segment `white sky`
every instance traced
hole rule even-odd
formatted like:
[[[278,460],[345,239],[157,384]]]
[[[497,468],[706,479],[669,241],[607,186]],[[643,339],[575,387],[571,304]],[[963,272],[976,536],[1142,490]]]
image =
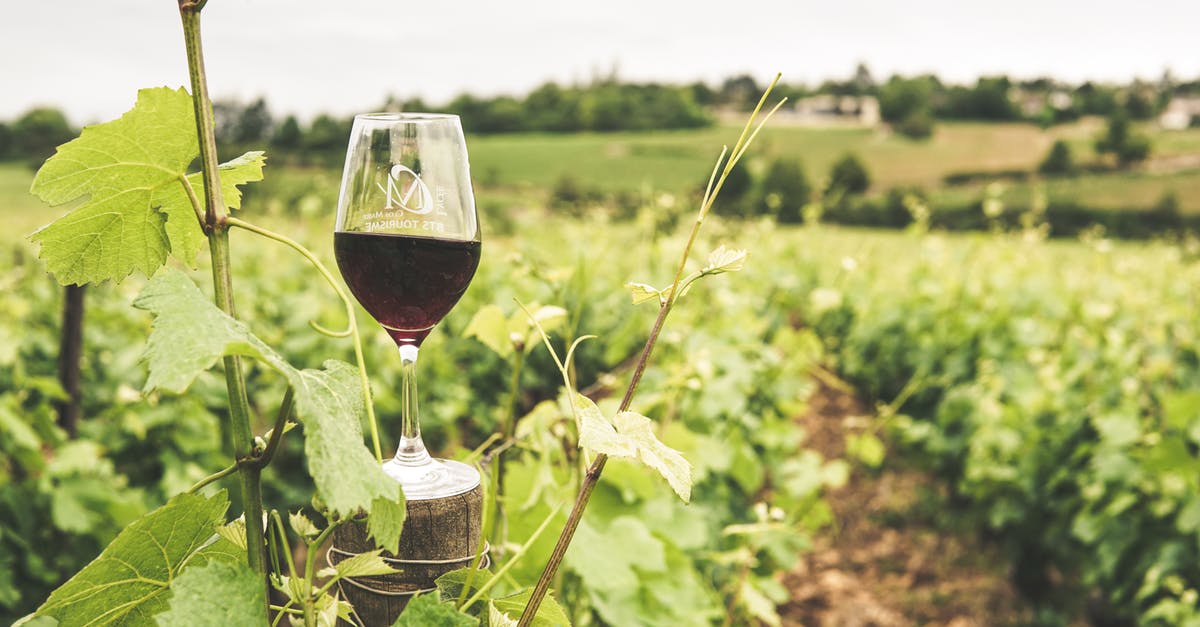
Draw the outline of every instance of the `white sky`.
[[[980,74],[1004,73],[1021,78],[1049,75],[1070,81],[1157,79],[1166,67],[1183,80],[1200,77],[1200,1],[1166,0],[1135,3],[1106,0],[771,0],[752,2],[733,0],[608,0],[585,3],[570,0],[448,1],[359,0],[211,0],[203,13],[204,44],[213,96],[247,99],[265,95],[274,114],[295,113],[306,119],[321,111],[346,114],[378,108],[388,95],[421,96],[436,106],[463,90],[479,94],[522,93],[548,79],[561,82],[584,81],[617,65],[622,79],[682,82],[700,79],[712,82],[743,71],[765,80],[779,70],[787,81],[817,82],[828,77],[849,77],[858,61],[866,62],[877,80],[894,73],[933,72],[950,81],[972,81]],[[76,124],[115,117],[132,105],[138,87],[188,84],[177,5],[173,0],[6,0],[0,19],[0,120],[10,119],[38,103],[62,107]]]

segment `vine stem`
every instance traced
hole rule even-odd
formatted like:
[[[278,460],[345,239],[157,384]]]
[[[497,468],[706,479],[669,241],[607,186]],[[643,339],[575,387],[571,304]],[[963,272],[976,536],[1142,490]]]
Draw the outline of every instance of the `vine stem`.
[[[308,586],[303,600],[304,612],[304,619],[306,627],[316,627],[317,621],[315,607],[316,598],[320,594],[313,594],[312,585],[315,579],[315,565],[320,546],[331,536],[334,530],[346,521],[342,520],[331,520],[326,528],[319,533],[315,539],[307,543],[307,552],[305,561],[304,580]]]
[[[205,0],[177,0],[182,23],[202,168],[206,204],[203,227],[209,242],[216,306],[232,317],[236,317],[233,295],[228,233],[223,223],[225,212],[217,171],[218,167],[213,114],[207,86],[201,42],[200,12]],[[263,510],[261,488],[261,467],[238,464],[247,536],[247,562],[251,570],[262,575],[260,584],[264,595],[263,616],[267,615],[266,547],[263,526]],[[251,429],[249,401],[240,356],[223,357],[223,363],[230,406],[230,428],[235,458],[240,461],[252,455],[254,444]]]
[[[644,345],[617,412],[627,411],[645,370],[667,317],[677,300],[686,265],[704,220],[729,174],[763,126],[785,101],[779,101],[756,126],[755,121],[770,93],[781,77],[778,73],[765,91],[751,114],[728,159],[724,159],[727,150],[722,150],[710,178],[688,240],[683,251],[668,295],[663,301],[653,327]],[[562,562],[608,459],[607,454],[599,453],[585,473],[577,498],[547,563],[518,622],[518,627],[529,627]],[[723,159],[725,163],[723,171],[717,176]]]
[[[322,276],[335,292],[344,305],[347,318],[347,333],[330,332],[319,328],[319,331],[332,336],[351,336],[371,433],[374,454],[381,464],[383,459],[376,417],[373,406],[369,380],[366,368],[360,333],[358,329],[354,304],[334,276],[317,256],[301,244],[284,235],[229,215],[225,220],[225,224],[240,228],[291,247],[307,260]]]

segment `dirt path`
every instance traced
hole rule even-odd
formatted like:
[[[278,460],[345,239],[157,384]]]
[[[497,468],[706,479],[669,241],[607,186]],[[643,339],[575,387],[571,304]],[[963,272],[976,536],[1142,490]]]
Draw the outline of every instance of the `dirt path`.
[[[956,627],[1027,624],[1030,615],[1008,581],[1005,563],[974,538],[940,529],[929,513],[931,500],[921,497],[933,489],[933,482],[922,472],[897,468],[890,457],[878,473],[857,467],[846,486],[827,495],[837,523],[815,538],[813,550],[802,558],[800,565],[784,578],[793,598],[780,609],[785,624],[815,627],[891,627],[915,625],[944,625]],[[800,420],[808,434],[807,445],[830,459],[844,455],[844,433],[865,427],[867,411],[854,396],[823,386],[811,399],[808,412]]]

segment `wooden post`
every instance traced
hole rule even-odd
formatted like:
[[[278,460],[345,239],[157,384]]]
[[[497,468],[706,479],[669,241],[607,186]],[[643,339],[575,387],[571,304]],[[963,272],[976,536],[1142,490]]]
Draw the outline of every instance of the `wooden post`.
[[[480,541],[483,508],[481,487],[477,486],[469,491],[452,497],[406,501],[407,514],[397,554],[383,553],[387,563],[404,572],[386,576],[351,578],[339,583],[342,597],[354,605],[357,622],[348,624],[370,627],[391,625],[415,593],[436,589],[435,579],[444,573],[470,565]],[[368,536],[365,523],[354,522],[340,526],[333,534],[333,544],[327,554],[331,563],[337,563],[354,555],[374,550],[376,546]]]
[[[81,364],[83,340],[84,304],[84,285],[68,285],[64,290],[64,296],[58,365],[59,380],[68,398],[56,403],[58,412],[58,423],[67,433],[69,437],[74,438],[77,432],[81,411],[82,398],[81,385]]]

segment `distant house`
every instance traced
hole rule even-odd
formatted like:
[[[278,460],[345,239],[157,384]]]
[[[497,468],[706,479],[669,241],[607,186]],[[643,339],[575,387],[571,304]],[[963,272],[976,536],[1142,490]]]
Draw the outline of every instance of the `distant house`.
[[[840,96],[828,94],[822,94],[798,100],[791,110],[785,114],[793,123],[813,126],[844,125],[877,126],[881,120],[878,100],[872,96]]]
[[[1068,92],[1056,89],[1050,92],[1025,90],[1019,87],[1014,87],[1009,92],[1009,99],[1016,104],[1024,118],[1036,118],[1047,108],[1057,111],[1064,111],[1070,109],[1073,103],[1071,96]]]
[[[1174,96],[1160,115],[1158,121],[1161,128],[1172,130],[1178,130],[1187,128],[1191,126],[1200,124],[1200,96],[1191,95],[1189,96]]]

